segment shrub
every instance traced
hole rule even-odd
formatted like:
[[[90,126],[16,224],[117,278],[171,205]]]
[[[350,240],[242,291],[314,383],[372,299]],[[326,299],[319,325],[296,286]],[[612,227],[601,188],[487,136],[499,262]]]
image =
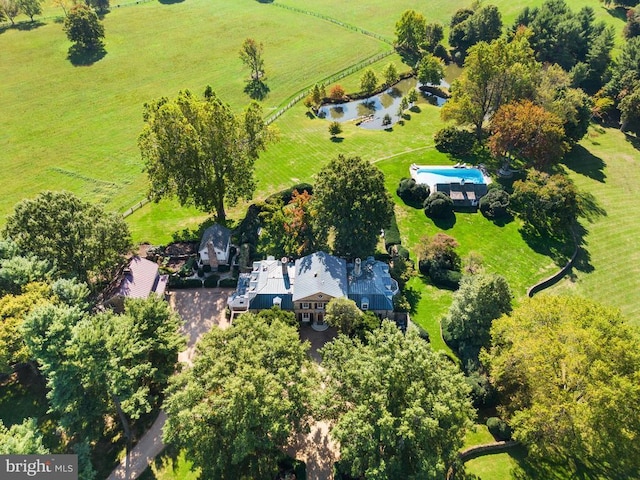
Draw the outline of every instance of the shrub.
[[[491,219],[500,218],[507,216],[510,199],[509,193],[500,188],[494,188],[489,190],[487,194],[480,199],[479,206],[480,210],[484,216]]]
[[[202,281],[199,279],[185,279],[180,277],[176,275],[169,276],[169,287],[175,289],[198,288],[202,288]]]
[[[222,265],[218,265],[218,267],[217,271],[221,273],[229,272],[230,270],[230,266],[228,265],[224,265],[220,264]]]
[[[424,203],[424,212],[429,218],[438,219],[446,218],[452,215],[453,211],[453,200],[447,195],[441,192],[435,192],[426,199]]]
[[[433,284],[439,287],[449,289],[456,290],[459,286],[462,276],[461,272],[453,270],[443,269],[439,269],[432,266],[429,270],[429,276]]]
[[[203,268],[199,268],[198,267],[197,272],[198,277],[202,278],[204,276],[204,272]]]
[[[226,278],[219,281],[219,287],[224,288],[233,288],[237,287],[238,279],[236,278]]]
[[[497,440],[502,441],[510,440],[512,434],[511,429],[507,423],[503,420],[497,417],[489,417],[486,422],[489,431]]]
[[[385,114],[382,121],[382,125],[385,126],[391,125],[392,121],[390,114],[386,113],[388,114]]]
[[[217,287],[218,282],[220,278],[216,275],[211,275],[206,278],[205,278],[203,283],[205,288],[213,288]]]
[[[417,184],[413,178],[402,178],[396,191],[396,194],[407,204],[416,208],[423,206],[424,202],[429,196],[429,191],[425,184]]]
[[[396,246],[397,250],[398,257],[405,259],[403,260],[408,260],[410,256],[410,253],[408,249],[401,245]]]
[[[394,310],[396,312],[410,312],[411,306],[405,295],[403,293],[399,293],[393,297]]]
[[[331,99],[338,100],[342,100],[345,96],[345,91],[343,87],[341,85],[337,84],[331,88],[330,93],[329,95]]]
[[[400,232],[399,231],[395,215],[395,213],[392,213],[389,225],[384,229],[384,234],[385,248],[388,252],[391,246],[401,244]]]
[[[457,157],[469,155],[472,151],[476,142],[476,137],[472,132],[451,126],[438,130],[434,136],[435,145],[438,151],[450,154]]]
[[[202,268],[205,273],[207,273],[211,272],[211,266],[208,264],[204,264]]]

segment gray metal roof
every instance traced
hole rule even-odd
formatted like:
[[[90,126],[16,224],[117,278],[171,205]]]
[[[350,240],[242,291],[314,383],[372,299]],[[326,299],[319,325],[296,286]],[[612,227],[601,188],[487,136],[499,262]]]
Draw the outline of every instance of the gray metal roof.
[[[207,243],[211,240],[213,243],[214,248],[224,251],[229,243],[231,235],[231,231],[227,228],[217,223],[206,229],[203,234],[201,242],[199,246],[199,250],[206,248]]]
[[[295,274],[296,282],[293,294],[293,302],[320,293],[334,298],[347,296],[347,286],[346,263],[344,259],[332,256],[324,252],[317,252],[299,259],[295,261]]]
[[[369,310],[393,310],[393,296],[399,291],[397,282],[391,278],[388,265],[382,261],[377,261],[372,256],[361,263],[361,272],[359,276],[354,275],[354,268],[353,264],[347,265],[348,277],[348,296],[360,307],[363,298],[368,298]]]

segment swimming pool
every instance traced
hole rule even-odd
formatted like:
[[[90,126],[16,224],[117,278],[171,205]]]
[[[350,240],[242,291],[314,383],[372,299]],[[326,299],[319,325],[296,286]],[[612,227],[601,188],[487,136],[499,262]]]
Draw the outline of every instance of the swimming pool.
[[[411,175],[417,183],[429,185],[430,187],[439,183],[464,183],[487,184],[491,182],[490,178],[486,177],[480,169],[472,167],[460,167],[424,166],[412,165],[411,169]]]

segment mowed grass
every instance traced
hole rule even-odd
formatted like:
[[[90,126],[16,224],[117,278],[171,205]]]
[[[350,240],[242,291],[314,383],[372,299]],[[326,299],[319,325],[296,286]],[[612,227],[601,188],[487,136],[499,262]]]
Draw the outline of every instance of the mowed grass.
[[[582,219],[581,223],[587,232],[584,241],[585,254],[580,257],[578,265],[566,279],[554,287],[551,292],[581,295],[618,308],[632,324],[640,327],[640,250],[637,245],[640,234],[640,213],[637,206],[637,187],[640,181],[640,143],[636,137],[627,137],[617,129],[591,128],[588,135],[581,143],[582,148],[566,161],[567,171],[580,190],[591,193],[594,197],[598,208],[604,212],[591,220]]]
[[[209,83],[223,100],[239,111],[250,100],[243,90],[248,72],[237,56],[244,38],[254,37],[265,44],[265,62],[270,93],[263,103],[266,114],[274,110],[293,93],[317,80],[392,47],[382,42],[322,20],[251,0],[223,1],[190,0],[182,3],[164,4],[155,2],[114,10],[105,16],[106,56],[92,66],[74,67],[66,57],[69,44],[59,24],[50,23],[30,31],[10,29],[0,34],[0,50],[4,53],[0,66],[0,97],[4,112],[0,120],[0,160],[6,179],[0,199],[0,224],[16,202],[45,189],[69,189],[88,199],[103,202],[108,209],[122,211],[145,196],[146,182],[136,142],[141,129],[143,104],[161,96],[175,96],[179,90],[188,88],[200,94]]]

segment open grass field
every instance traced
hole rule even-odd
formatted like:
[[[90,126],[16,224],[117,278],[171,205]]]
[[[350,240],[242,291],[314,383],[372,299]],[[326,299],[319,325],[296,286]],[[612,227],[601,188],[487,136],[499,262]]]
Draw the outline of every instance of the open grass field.
[[[49,23],[30,31],[9,29],[0,34],[0,48],[2,52],[0,98],[4,112],[0,121],[0,163],[9,182],[5,182],[0,200],[0,218],[4,218],[17,201],[45,189],[69,189],[88,199],[104,202],[109,209],[122,211],[143,197],[146,187],[136,143],[142,124],[142,107],[145,102],[161,96],[174,96],[181,89],[188,88],[200,93],[208,83],[227,102],[238,110],[250,100],[243,90],[248,73],[237,56],[243,39],[252,36],[265,43],[265,57],[270,93],[263,103],[266,114],[272,111],[290,95],[313,82],[352,65],[376,53],[391,50],[390,46],[372,38],[321,20],[250,0],[233,2],[190,0],[185,2],[166,4],[152,2],[115,10],[105,16],[106,56],[91,66],[75,67],[65,58],[69,45],[60,24]]]
[[[591,128],[588,136],[581,143],[582,148],[565,162],[570,176],[580,189],[593,195],[602,213],[591,220],[582,219],[581,223],[586,231],[584,253],[571,275],[552,289],[551,293],[565,293],[581,295],[621,309],[626,318],[634,325],[640,326],[640,251],[637,246],[640,235],[640,216],[635,201],[638,183],[640,179],[640,142],[635,138],[626,136],[617,129]]]

